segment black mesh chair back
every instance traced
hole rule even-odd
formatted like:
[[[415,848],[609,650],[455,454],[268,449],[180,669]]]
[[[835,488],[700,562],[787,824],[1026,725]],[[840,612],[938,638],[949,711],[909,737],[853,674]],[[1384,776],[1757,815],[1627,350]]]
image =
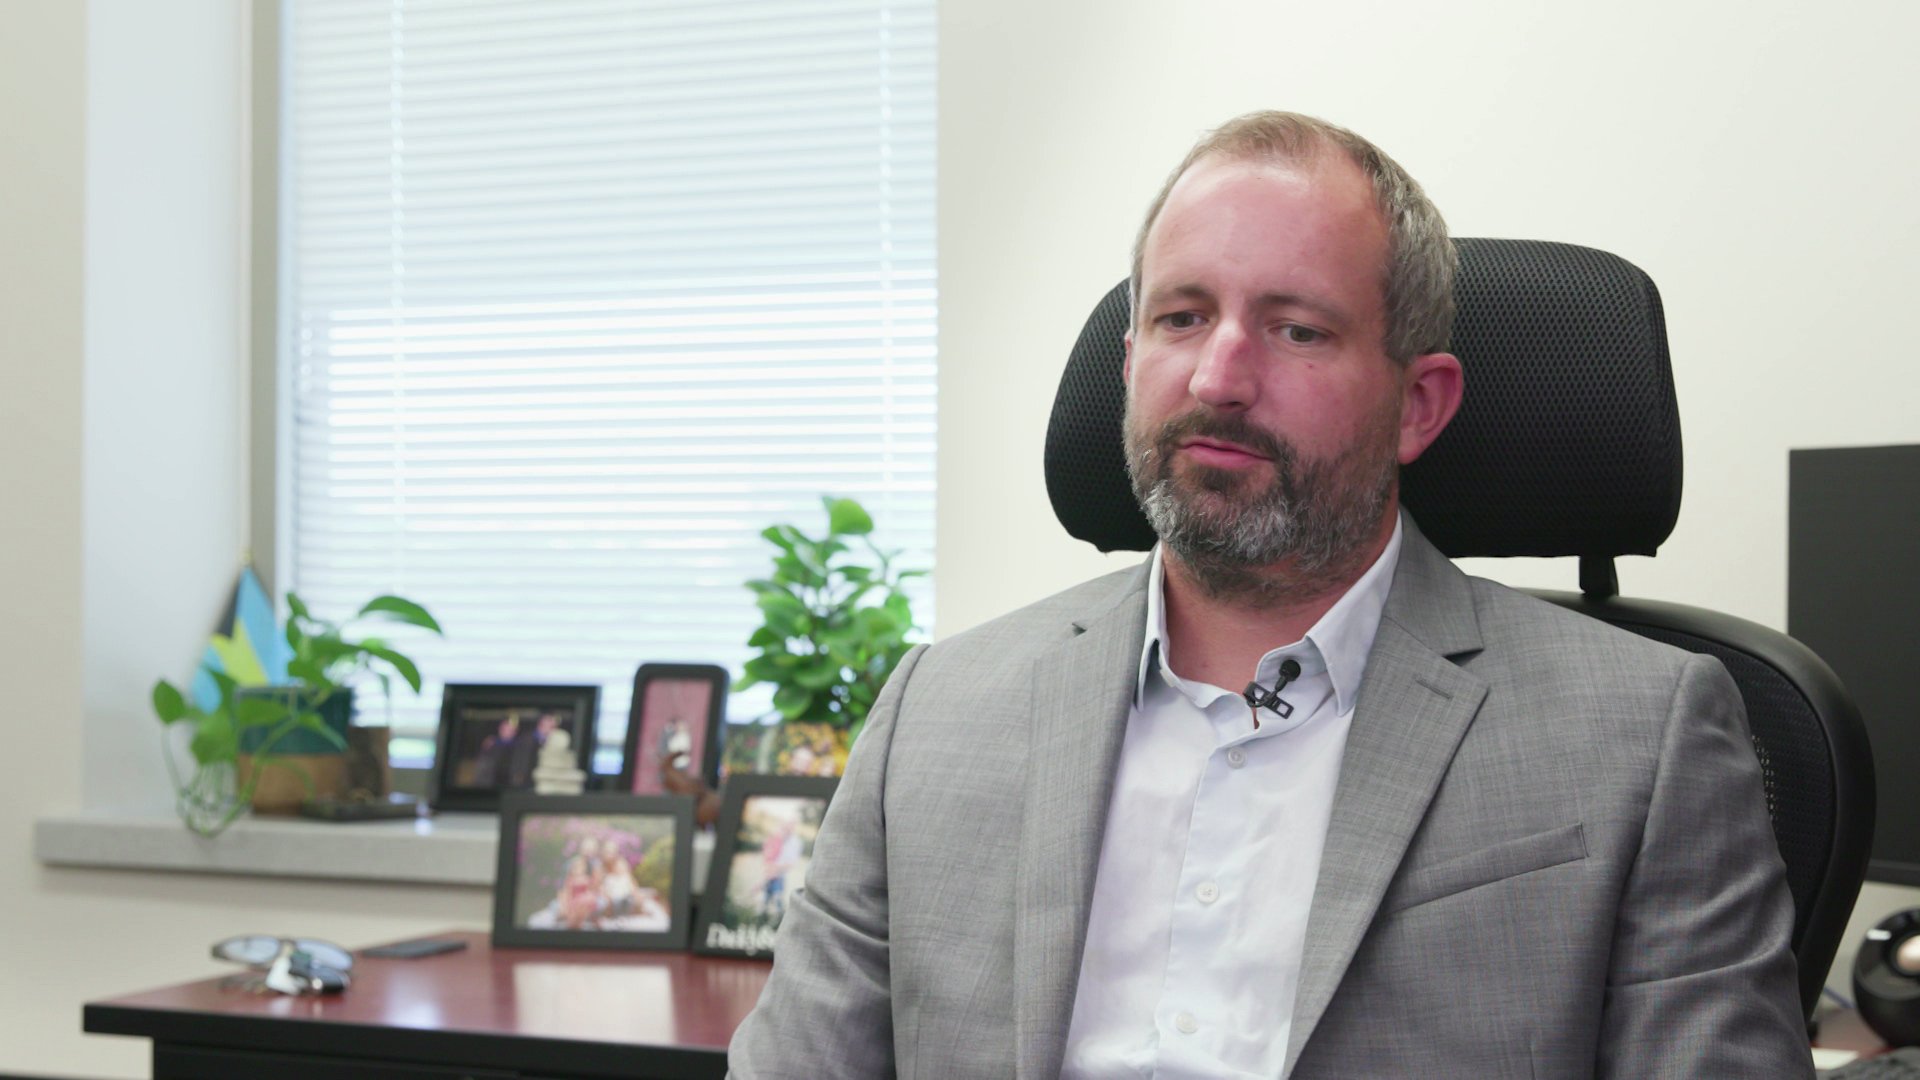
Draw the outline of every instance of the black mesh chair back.
[[[1803,645],[1770,628],[1702,608],[1619,598],[1612,560],[1622,554],[1653,555],[1678,520],[1683,471],[1679,422],[1659,293],[1648,275],[1619,257],[1588,248],[1536,241],[1458,239],[1457,313],[1452,348],[1465,369],[1466,395],[1456,419],[1420,460],[1402,472],[1402,498],[1428,537],[1448,556],[1579,556],[1581,593],[1537,592],[1538,596],[1645,636],[1723,660],[1741,690],[1763,772],[1768,806],[1797,910],[1793,938],[1804,1007],[1811,1016],[1865,874],[1874,812],[1873,767],[1858,713],[1832,670]],[[1125,281],[1097,304],[1073,350],[1056,397],[1045,448],[1046,481],[1055,512],[1069,533],[1104,550],[1149,550],[1156,539],[1130,490],[1122,447],[1124,333],[1131,318]]]

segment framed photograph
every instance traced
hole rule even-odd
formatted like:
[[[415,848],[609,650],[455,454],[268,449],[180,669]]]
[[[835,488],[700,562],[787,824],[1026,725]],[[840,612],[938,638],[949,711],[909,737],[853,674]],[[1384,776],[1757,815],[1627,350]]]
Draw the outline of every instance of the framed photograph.
[[[759,775],[837,777],[843,773],[851,750],[850,730],[823,723],[751,722],[725,725],[720,776],[724,779],[740,775]]]
[[[803,889],[815,839],[838,781],[832,778],[735,775],[726,782],[715,847],[694,936],[694,950],[705,954],[750,957],[771,957],[777,930],[792,897]]]
[[[533,789],[532,775],[542,748],[556,730],[568,732],[577,766],[591,777],[599,692],[598,686],[447,684],[444,693],[428,804],[438,810],[497,810],[502,792]]]
[[[636,674],[617,790],[637,794],[661,794],[660,765],[667,760],[687,773],[702,778],[709,788],[718,786],[720,757],[719,744],[729,679],[726,669],[713,665],[669,664],[642,664]]]
[[[492,940],[495,946],[616,948],[621,949],[683,949],[688,937],[693,802],[684,796],[636,796],[606,793],[575,796],[536,796],[522,791],[503,794]]]

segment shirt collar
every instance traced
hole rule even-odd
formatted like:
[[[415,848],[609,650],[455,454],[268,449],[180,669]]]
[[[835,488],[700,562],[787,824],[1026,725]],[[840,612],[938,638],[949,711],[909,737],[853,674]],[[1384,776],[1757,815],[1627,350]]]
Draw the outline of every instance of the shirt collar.
[[[1350,712],[1355,704],[1369,654],[1381,620],[1402,545],[1404,524],[1398,517],[1388,543],[1374,563],[1306,633],[1301,641],[1278,647],[1263,656],[1258,670],[1270,679],[1282,653],[1299,653],[1302,643],[1319,654],[1331,679],[1339,714]],[[1166,651],[1165,576],[1162,548],[1157,544],[1152,552],[1146,618],[1146,639],[1137,672],[1135,702],[1144,700],[1146,680]]]

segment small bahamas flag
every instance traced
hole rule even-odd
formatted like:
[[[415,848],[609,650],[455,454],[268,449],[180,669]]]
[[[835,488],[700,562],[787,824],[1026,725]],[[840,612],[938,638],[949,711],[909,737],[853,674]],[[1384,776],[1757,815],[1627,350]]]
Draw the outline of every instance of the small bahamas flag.
[[[219,687],[206,669],[222,672],[244,687],[284,684],[287,680],[287,664],[292,654],[273,612],[273,607],[251,564],[243,566],[221,623],[211,637],[202,662],[189,691],[197,707],[211,711],[220,705]]]

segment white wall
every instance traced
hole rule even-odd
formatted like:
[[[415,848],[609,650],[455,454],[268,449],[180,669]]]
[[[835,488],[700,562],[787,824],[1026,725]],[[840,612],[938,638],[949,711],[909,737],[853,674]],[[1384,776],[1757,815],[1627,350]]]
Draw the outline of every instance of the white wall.
[[[1277,3],[1266,0],[947,0],[941,20],[941,439],[938,600],[941,633],[955,632],[1138,556],[1103,557],[1065,535],[1050,513],[1040,470],[1043,435],[1058,374],[1087,311],[1127,270],[1127,246],[1150,197],[1199,132],[1245,110],[1280,107],[1317,114],[1367,134],[1422,180],[1458,235],[1557,239],[1612,250],[1645,268],[1663,290],[1686,440],[1687,494],[1678,529],[1658,558],[1620,561],[1624,592],[1706,606],[1784,627],[1787,449],[1794,447],[1920,442],[1911,318],[1919,224],[1920,94],[1910,76],[1920,7],[1905,0],[1690,0]],[[1576,587],[1572,561],[1475,561],[1470,570],[1521,585]],[[1920,890],[1873,888],[1862,911],[1920,905]]]
[[[1571,3],[1274,3],[1251,0],[948,0],[941,23],[942,464],[939,599],[942,632],[951,633],[1093,573],[1106,563],[1061,532],[1047,505],[1040,470],[1042,436],[1057,376],[1085,313],[1127,270],[1127,246],[1148,200],[1194,136],[1251,108],[1285,107],[1328,117],[1376,140],[1426,184],[1456,234],[1557,239],[1613,250],[1647,269],[1665,298],[1687,445],[1686,499],[1678,530],[1659,558],[1622,560],[1624,591],[1700,604],[1783,626],[1787,448],[1920,441],[1908,307],[1920,220],[1912,179],[1920,167],[1920,94],[1907,76],[1920,7],[1901,0]],[[1512,581],[1573,587],[1571,562],[1474,566]]]
[[[6,507],[0,549],[0,672],[17,759],[0,793],[0,1073],[135,1077],[149,1075],[147,1043],[80,1034],[83,1001],[218,972],[206,946],[235,932],[298,932],[354,945],[489,921],[486,889],[387,886],[42,868],[30,853],[31,820],[42,813],[164,800],[166,787],[146,691],[157,676],[189,676],[241,560],[245,523],[243,436],[243,11],[241,0],[16,0],[0,5],[0,506]]]
[[[182,686],[191,678],[239,569],[247,522],[242,422],[245,398],[243,240],[248,203],[242,181],[244,76],[238,3],[148,3],[96,0],[88,23],[83,481],[85,702],[84,801],[89,807],[167,803],[167,776],[156,768],[159,730],[146,695],[161,675]]]

